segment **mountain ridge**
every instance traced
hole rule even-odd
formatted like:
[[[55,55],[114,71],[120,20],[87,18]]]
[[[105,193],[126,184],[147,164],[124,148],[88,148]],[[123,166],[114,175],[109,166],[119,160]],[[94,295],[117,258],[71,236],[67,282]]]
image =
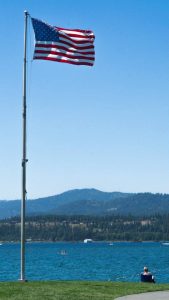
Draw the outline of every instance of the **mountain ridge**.
[[[64,192],[60,194],[26,201],[26,215],[44,215],[48,214],[61,215],[110,215],[115,214],[124,215],[128,215],[130,214],[136,216],[141,215],[145,215],[160,214],[169,213],[169,195],[157,193],[158,194],[146,193],[133,193],[111,192],[104,192],[93,188],[89,189],[85,188],[86,189],[75,189]],[[0,200],[0,219],[8,218],[20,215],[20,208],[21,200]]]

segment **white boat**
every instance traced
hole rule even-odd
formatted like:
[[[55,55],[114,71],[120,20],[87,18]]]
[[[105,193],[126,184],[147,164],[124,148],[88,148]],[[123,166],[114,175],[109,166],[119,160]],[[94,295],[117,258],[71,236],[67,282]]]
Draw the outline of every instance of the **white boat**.
[[[91,239],[84,239],[84,243],[92,243],[94,241]]]
[[[61,251],[57,253],[60,255],[67,255],[67,251],[65,250],[61,250]]]
[[[167,246],[169,246],[169,242],[163,242],[162,245]]]

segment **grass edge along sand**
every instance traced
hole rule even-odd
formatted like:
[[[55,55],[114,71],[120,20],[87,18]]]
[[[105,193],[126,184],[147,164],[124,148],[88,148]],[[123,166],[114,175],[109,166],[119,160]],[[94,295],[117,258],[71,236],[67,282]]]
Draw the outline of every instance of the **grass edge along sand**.
[[[107,282],[85,281],[37,281],[33,282],[27,282],[23,283],[19,282],[0,282],[0,300],[41,300],[39,299],[46,300],[85,300],[89,299],[96,300],[106,300],[110,299],[112,300],[118,297],[127,295],[140,293],[147,292],[160,291],[169,290],[169,284],[148,284],[138,283]]]

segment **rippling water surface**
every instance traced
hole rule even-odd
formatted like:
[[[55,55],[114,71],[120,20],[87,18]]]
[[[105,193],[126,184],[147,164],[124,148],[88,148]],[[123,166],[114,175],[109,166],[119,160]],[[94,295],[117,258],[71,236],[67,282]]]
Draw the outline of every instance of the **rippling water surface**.
[[[155,276],[158,283],[169,282],[169,246],[162,245],[162,243],[127,243],[113,243],[112,245],[108,243],[93,243],[89,244],[79,243],[26,243],[26,278],[29,280],[88,280],[121,281],[131,281],[135,282],[139,281],[139,275],[145,265],[147,265]],[[9,244],[6,243],[0,246],[0,281],[5,281],[18,280],[20,276],[20,244],[13,243]]]

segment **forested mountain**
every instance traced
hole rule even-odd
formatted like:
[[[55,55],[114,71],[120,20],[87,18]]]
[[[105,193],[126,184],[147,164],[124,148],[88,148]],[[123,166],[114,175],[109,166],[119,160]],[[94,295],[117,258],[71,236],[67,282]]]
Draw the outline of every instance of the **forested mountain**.
[[[104,217],[94,216],[48,216],[26,217],[26,238],[30,241],[82,241],[86,238],[92,239],[95,241],[138,241],[136,242],[145,241],[169,241],[169,215],[157,216],[142,217],[124,216],[108,216]],[[20,241],[20,220],[19,216],[14,218],[0,221],[0,241]]]
[[[105,192],[99,191],[95,189],[82,189],[80,190],[76,189],[54,196],[47,197],[34,200],[27,200],[26,205],[26,215],[52,215],[50,214],[58,215],[96,215],[100,216],[105,215],[127,215],[131,214],[134,216],[145,215],[160,214],[169,213],[169,194],[162,194],[140,193],[134,194],[130,193],[110,192]],[[4,201],[0,200],[0,219],[11,217],[15,216],[20,215],[20,200]]]

